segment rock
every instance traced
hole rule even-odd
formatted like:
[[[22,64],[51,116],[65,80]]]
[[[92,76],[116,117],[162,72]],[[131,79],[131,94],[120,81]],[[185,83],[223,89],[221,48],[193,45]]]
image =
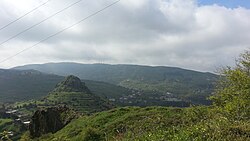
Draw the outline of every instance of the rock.
[[[45,105],[50,105],[48,106],[54,105],[63,104],[77,111],[85,114],[89,114],[106,110],[110,109],[114,107],[110,102],[92,93],[85,84],[85,83],[81,81],[78,77],[71,75],[69,76],[68,76],[62,81],[56,85],[55,89],[51,92],[50,92],[48,96],[45,97],[45,101],[46,101]]]
[[[34,114],[31,119],[31,122],[29,126],[29,129],[31,137],[36,138],[34,137],[39,137],[44,134],[50,133],[54,133],[61,129],[69,123],[72,119],[77,118],[77,114],[75,112],[68,108],[64,106],[65,107],[52,107],[44,109],[37,110]]]
[[[89,89],[86,87],[84,82],[81,82],[81,81],[78,77],[71,75],[69,76],[68,76],[61,82],[57,84],[54,90],[54,92],[80,92],[91,93]]]

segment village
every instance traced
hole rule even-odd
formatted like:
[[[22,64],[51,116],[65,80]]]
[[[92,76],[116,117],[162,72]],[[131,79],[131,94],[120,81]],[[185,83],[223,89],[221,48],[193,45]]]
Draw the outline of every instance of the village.
[[[4,124],[12,124],[19,127],[23,130],[26,130],[28,127],[30,123],[30,116],[24,114],[20,112],[19,111],[18,109],[8,108],[6,107],[9,107],[1,103],[0,110],[0,133],[2,134],[6,134],[10,137],[15,135],[16,134],[15,131],[9,130],[2,127],[1,126],[1,120],[9,121]]]
[[[114,99],[116,98],[109,98],[109,100],[110,102],[119,103],[119,105],[130,106],[142,106],[151,105],[149,104],[155,105],[152,103],[162,103],[162,105],[172,103],[170,104],[177,103],[183,103],[183,101],[175,96],[170,92],[162,93],[156,92],[158,91],[146,92],[139,90],[130,89],[132,93],[133,94],[125,95],[124,96]],[[182,107],[181,105],[180,107]],[[178,107],[178,104],[177,105]]]

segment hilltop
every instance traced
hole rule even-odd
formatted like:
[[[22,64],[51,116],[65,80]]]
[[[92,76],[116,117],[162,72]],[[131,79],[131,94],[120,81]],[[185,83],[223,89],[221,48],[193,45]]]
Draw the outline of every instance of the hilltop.
[[[91,93],[89,89],[85,86],[85,83],[81,82],[81,81],[78,77],[71,75],[69,76],[67,76],[64,80],[57,84],[53,91],[54,92],[78,92],[87,93]]]
[[[78,77],[71,75],[69,76],[68,76],[62,81],[56,85],[55,89],[51,92],[42,100],[45,101],[46,106],[47,105],[53,105],[64,104],[71,107],[76,110],[85,113],[92,113],[110,109],[113,107],[109,102],[92,93],[85,85],[85,83],[81,81]]]
[[[18,106],[21,107],[25,107],[23,108],[32,107],[51,107],[61,105],[65,105],[79,112],[88,114],[110,109],[114,106],[106,100],[105,100],[98,96],[92,93],[85,84],[85,83],[81,81],[78,77],[71,75],[66,77],[65,78],[65,79],[56,85],[56,87],[46,96],[40,100],[28,102]]]

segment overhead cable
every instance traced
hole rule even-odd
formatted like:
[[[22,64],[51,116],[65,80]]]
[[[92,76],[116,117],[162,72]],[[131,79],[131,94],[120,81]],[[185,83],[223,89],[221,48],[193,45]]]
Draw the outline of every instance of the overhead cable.
[[[19,17],[5,25],[0,28],[0,31],[6,28],[16,22],[23,18],[29,14],[33,12],[46,4],[50,1],[52,0],[47,0],[47,1],[38,6],[31,10]]]
[[[57,36],[57,35],[62,33],[67,30],[81,23],[94,16],[100,13],[116,4],[122,0],[118,0],[114,2],[95,12],[84,18],[65,28],[45,38],[41,40],[35,44],[31,46],[26,48],[15,54],[6,58],[1,61],[0,62],[1,63],[6,62],[6,61],[11,59],[15,57],[16,56],[17,56],[30,49],[35,47],[40,44],[55,36]]]

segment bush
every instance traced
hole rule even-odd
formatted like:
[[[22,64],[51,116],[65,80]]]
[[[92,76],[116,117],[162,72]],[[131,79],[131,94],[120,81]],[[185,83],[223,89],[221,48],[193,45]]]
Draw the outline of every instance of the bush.
[[[103,141],[104,139],[102,134],[97,130],[93,128],[87,128],[85,133],[84,136],[83,141]]]
[[[246,53],[242,54],[236,63],[236,67],[234,68],[228,67],[222,70],[222,76],[223,76],[217,88],[216,93],[215,95],[210,98],[214,101],[214,105],[221,109],[225,114],[227,117],[233,120],[249,120],[250,118],[250,52],[244,52]]]

